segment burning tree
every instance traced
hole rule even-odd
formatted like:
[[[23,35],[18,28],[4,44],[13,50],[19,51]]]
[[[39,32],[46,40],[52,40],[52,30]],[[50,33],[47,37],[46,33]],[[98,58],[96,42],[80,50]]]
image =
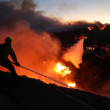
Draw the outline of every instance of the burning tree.
[[[94,27],[88,27],[88,28],[90,31],[93,30]]]
[[[101,31],[102,30],[107,26],[105,25],[98,25],[98,27]]]

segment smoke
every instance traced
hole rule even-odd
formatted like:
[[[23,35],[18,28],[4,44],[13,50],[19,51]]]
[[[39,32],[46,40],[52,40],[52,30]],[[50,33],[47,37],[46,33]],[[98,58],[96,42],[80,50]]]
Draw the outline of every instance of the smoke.
[[[60,14],[62,11],[63,10],[65,12],[72,10],[76,10],[77,8],[76,4],[69,3],[61,2],[63,3],[59,4],[59,8],[58,6]],[[66,8],[65,9],[65,7],[66,7]]]
[[[101,24],[100,22],[88,23],[90,22],[84,21],[74,21],[66,23],[61,23],[63,22],[58,19],[58,18],[46,16],[44,15],[45,11],[46,10],[37,10],[37,8],[38,4],[35,4],[33,0],[7,0],[9,1],[5,0],[0,0],[0,27],[14,28],[15,24],[20,20],[21,20],[25,21],[29,23],[29,27],[33,29],[37,32],[45,32],[49,33],[58,32],[69,30],[73,30],[78,28],[91,26],[99,24]]]
[[[83,45],[84,39],[82,39],[80,40],[70,48],[69,47],[65,53],[64,53],[62,57],[64,61],[65,60],[66,62],[70,62],[74,65],[75,65],[76,68],[79,68],[79,64],[82,63],[83,49]]]
[[[38,5],[34,3],[33,0],[23,0],[22,4],[21,5],[21,11],[22,9],[25,13],[26,12],[30,10],[35,10],[35,9],[37,6]]]

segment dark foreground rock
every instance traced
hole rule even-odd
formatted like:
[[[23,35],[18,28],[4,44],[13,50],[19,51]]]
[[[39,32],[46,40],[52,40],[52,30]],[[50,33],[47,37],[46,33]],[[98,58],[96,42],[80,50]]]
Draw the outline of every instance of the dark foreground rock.
[[[110,98],[109,98],[102,96],[90,93],[91,92],[88,92],[76,89],[69,88],[59,87],[55,85],[52,84],[52,86],[53,86],[58,89],[62,91],[72,97],[77,99],[86,103],[92,107],[96,110],[110,110]]]
[[[6,73],[0,72],[0,110],[110,110],[110,99],[106,98],[82,91],[73,89],[69,89],[61,87],[54,86],[46,84],[43,82],[39,80],[34,79],[25,77],[26,76],[20,76],[17,81],[14,81],[9,73]]]

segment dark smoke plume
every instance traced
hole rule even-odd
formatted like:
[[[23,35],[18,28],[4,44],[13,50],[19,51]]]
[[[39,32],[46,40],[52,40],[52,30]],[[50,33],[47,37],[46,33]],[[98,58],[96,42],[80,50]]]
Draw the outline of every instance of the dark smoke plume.
[[[66,23],[62,23],[59,19],[55,18],[51,18],[43,15],[43,14],[45,11],[46,10],[42,11],[38,11],[34,10],[37,9],[37,4],[34,3],[33,0],[10,0],[8,1],[4,0],[0,0],[0,27],[10,28],[14,28],[16,23],[20,20],[23,20],[29,23],[30,27],[33,29],[37,32],[47,32],[49,33],[58,32],[70,30],[73,30],[77,28],[85,27],[98,24],[102,24],[99,22],[92,23],[92,24],[85,21],[81,21]]]

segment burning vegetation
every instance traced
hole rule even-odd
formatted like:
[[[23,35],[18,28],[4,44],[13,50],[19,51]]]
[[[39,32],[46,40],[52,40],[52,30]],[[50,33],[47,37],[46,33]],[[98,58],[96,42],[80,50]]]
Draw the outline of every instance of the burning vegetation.
[[[102,30],[107,26],[105,25],[98,25],[98,27],[101,31]]]
[[[61,76],[64,77],[66,75],[71,73],[71,70],[70,72],[69,67],[64,66],[60,63],[56,63],[58,64],[56,65],[54,70],[59,74],[63,75]]]
[[[60,79],[58,78],[63,79],[65,77],[67,77],[65,76],[71,74],[71,69],[70,71],[69,67],[64,66],[62,63],[58,62],[55,66],[56,67],[52,67],[54,68],[50,69],[48,73],[53,74],[57,76],[57,79]],[[68,87],[75,87],[76,85],[76,83],[68,80],[65,80],[64,84],[65,83],[66,83]]]
[[[93,30],[94,27],[88,27],[88,28],[90,31]]]
[[[104,24],[105,25],[102,24],[98,25],[99,30],[102,30],[107,26]],[[91,31],[92,30],[93,30],[94,27],[91,26],[87,28]]]

